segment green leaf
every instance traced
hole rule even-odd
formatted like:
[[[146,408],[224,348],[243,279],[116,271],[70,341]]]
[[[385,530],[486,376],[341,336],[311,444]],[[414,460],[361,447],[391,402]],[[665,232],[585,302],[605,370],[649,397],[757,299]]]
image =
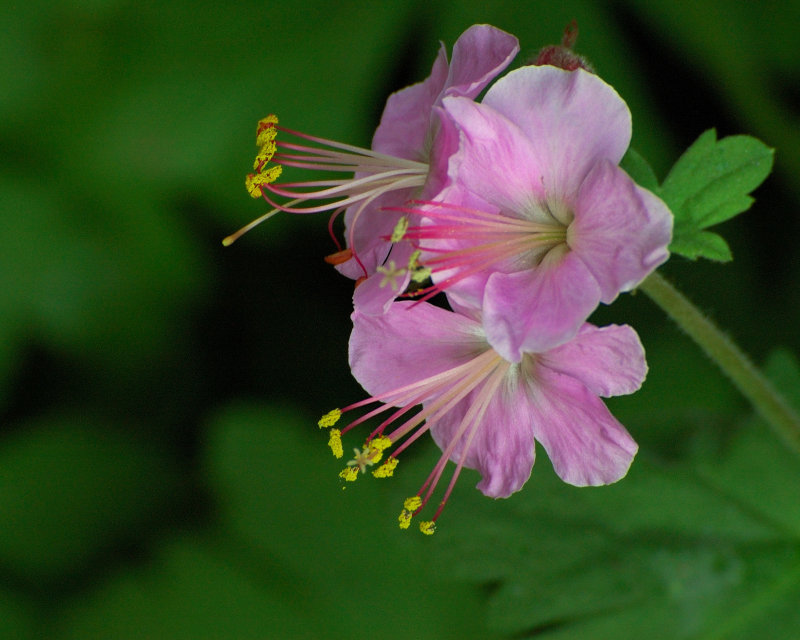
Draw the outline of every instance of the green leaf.
[[[659,190],[658,181],[654,171],[646,159],[642,156],[634,148],[630,147],[620,162],[620,167],[627,172],[630,177],[639,185],[657,194]]]
[[[117,542],[127,540],[131,530],[148,519],[153,519],[169,507],[177,485],[174,470],[150,450],[113,427],[82,415],[65,415],[44,418],[18,426],[19,430],[3,439],[0,445],[0,510],[7,525],[0,528],[0,563],[23,579],[38,582],[55,580],[85,565],[95,554]]]
[[[717,140],[715,130],[711,129],[703,133],[677,161],[663,182],[659,193],[675,215],[674,240],[669,250],[692,259],[702,257],[719,261],[731,260],[730,252],[722,239],[702,231],[708,227],[725,221],[747,210],[754,200],[748,195],[771,173],[774,151],[755,138],[743,135],[732,136]]]

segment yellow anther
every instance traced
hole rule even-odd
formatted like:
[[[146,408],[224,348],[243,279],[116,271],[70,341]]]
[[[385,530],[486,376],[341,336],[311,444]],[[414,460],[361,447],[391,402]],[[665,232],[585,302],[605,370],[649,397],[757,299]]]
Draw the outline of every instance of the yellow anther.
[[[418,496],[413,496],[404,500],[404,509],[412,513],[419,509],[422,503],[422,499]]]
[[[271,114],[257,122],[257,138],[256,143],[258,146],[262,146],[267,142],[275,139],[277,132],[275,125],[278,124],[278,119],[276,115]]]
[[[436,525],[434,521],[421,521],[419,524],[419,528],[422,533],[426,535],[433,535],[436,529]]]
[[[358,476],[358,467],[348,466],[343,469],[339,474],[339,477],[348,482],[352,482],[356,480]]]
[[[432,270],[428,267],[420,267],[412,271],[411,280],[418,283],[423,283],[431,277]]]
[[[384,478],[391,477],[398,463],[398,459],[390,457],[372,473],[374,477],[379,478]]]
[[[254,170],[259,171],[261,167],[267,163],[273,156],[277,148],[274,141],[267,141],[261,148],[255,159],[253,167]]]
[[[322,416],[318,422],[318,426],[321,428],[327,428],[332,426],[336,424],[340,418],[342,414],[341,410],[337,408],[329,412]]]
[[[381,452],[385,450],[391,446],[392,442],[390,438],[386,436],[379,436],[369,441],[369,446],[372,450],[381,451]]]
[[[333,429],[330,431],[330,435],[328,445],[331,449],[334,455],[337,459],[343,457],[343,450],[341,438],[341,431],[337,429]]]
[[[282,166],[276,165],[264,171],[254,174],[248,174],[246,178],[246,187],[250,195],[254,198],[258,198],[263,196],[261,186],[274,182],[280,175],[282,171]]]
[[[368,459],[369,467],[377,463],[382,459],[383,453],[381,450],[372,448],[365,445],[366,447],[363,453]]]
[[[391,242],[400,242],[403,238],[409,226],[409,222],[407,217],[403,215],[398,221],[393,230],[391,237]]]
[[[421,283],[425,281],[430,277],[432,272],[430,268],[422,265],[418,261],[419,257],[421,254],[421,250],[415,250],[409,258],[408,269],[411,273],[411,280],[417,283]]]
[[[402,277],[406,270],[406,269],[402,267],[398,268],[394,260],[390,260],[387,266],[382,265],[377,267],[377,271],[385,275],[384,276],[379,285],[383,289],[388,283],[393,291],[397,291],[399,286],[397,282],[397,278]]]
[[[398,518],[399,524],[400,529],[407,529],[409,528],[412,516],[412,513],[404,509],[401,513]]]

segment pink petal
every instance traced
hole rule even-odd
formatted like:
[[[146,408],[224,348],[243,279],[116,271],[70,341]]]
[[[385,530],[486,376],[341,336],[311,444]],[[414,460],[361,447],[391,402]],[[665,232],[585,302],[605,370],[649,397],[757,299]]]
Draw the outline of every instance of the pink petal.
[[[631,290],[669,257],[667,247],[671,239],[673,216],[664,203],[651,193],[639,187],[618,167],[607,161],[602,161],[593,168],[582,185],[575,206],[575,218],[568,231],[568,244],[581,258],[600,284],[604,303],[611,303],[620,292]]]
[[[632,393],[640,388],[647,374],[647,367],[644,350],[637,334],[631,327],[612,325],[600,328],[590,324],[584,324],[576,337],[564,344],[538,356],[538,361],[545,367],[578,380],[594,394],[601,396],[608,397]]]
[[[426,141],[432,136],[432,131],[436,118],[432,111],[446,94],[475,98],[495,76],[507,66],[519,50],[518,40],[509,34],[488,25],[474,25],[465,31],[454,44],[452,62],[448,69],[446,49],[442,43],[429,77],[424,81],[401,90],[391,95],[387,101],[380,124],[374,135],[372,148],[383,153],[414,160],[427,161]]]
[[[535,441],[532,427],[534,412],[530,399],[525,394],[525,386],[509,379],[491,400],[483,417],[464,461],[466,467],[476,469],[481,473],[482,479],[476,487],[486,495],[495,498],[507,497],[522,487],[530,476],[535,458]],[[469,407],[474,403],[480,392],[476,390],[432,426],[431,433],[438,446],[444,451],[455,436]],[[463,444],[458,444],[451,459],[457,463],[463,455]]]
[[[460,130],[460,148],[451,158],[449,171],[451,179],[459,182],[472,192],[504,211],[507,215],[533,218],[541,208],[539,204],[544,198],[543,177],[547,168],[540,160],[523,130],[498,112],[464,98],[444,98],[443,103],[444,109]]]
[[[397,157],[426,162],[425,141],[429,133],[432,109],[446,85],[448,73],[447,53],[443,43],[432,67],[431,74],[423,81],[400,90],[390,95],[383,112],[380,123],[375,132],[372,142],[372,150]]]
[[[577,486],[599,485],[613,483],[625,476],[638,449],[637,445],[625,429],[611,414],[600,399],[576,379],[548,369],[543,365],[536,368],[536,387],[532,389],[535,409],[534,429],[535,437],[544,446],[558,476],[567,483]]]
[[[570,202],[590,168],[602,158],[617,164],[627,149],[631,135],[631,116],[627,106],[613,88],[598,77],[582,69],[568,71],[548,66],[527,66],[511,72],[492,86],[485,96],[483,103],[519,126],[528,138],[538,165],[544,167],[543,174],[544,185],[549,197]]]
[[[577,333],[580,327],[599,302],[600,291],[596,281],[580,259],[572,252],[567,252],[559,258],[548,262],[549,254],[537,268],[509,274],[493,273],[487,281],[483,303],[483,321],[488,342],[504,358],[511,362],[519,362],[524,352],[541,353],[567,341]]]
[[[517,37],[486,24],[471,26],[459,37],[453,47],[452,60],[444,92],[448,96],[463,96],[473,99],[510,63],[519,50]]]
[[[470,318],[424,303],[396,301],[384,315],[370,315],[356,311],[351,315],[354,325],[349,344],[349,358],[352,374],[368,393],[376,395],[393,390],[443,372],[466,362],[487,348],[480,332],[480,325]]]
[[[407,287],[412,276],[407,269],[402,276],[398,276],[393,280],[387,280],[384,272],[376,271],[355,287],[353,298],[354,308],[365,314],[374,315],[380,315],[386,313],[394,301]],[[412,248],[408,244],[393,245],[390,260],[397,260],[396,265],[407,264]]]

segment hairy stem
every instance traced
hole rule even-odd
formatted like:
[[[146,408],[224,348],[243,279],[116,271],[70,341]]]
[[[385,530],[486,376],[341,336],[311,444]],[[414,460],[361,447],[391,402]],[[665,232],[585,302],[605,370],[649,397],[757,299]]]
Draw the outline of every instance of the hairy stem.
[[[669,315],[703,350],[722,370],[786,444],[800,456],[800,417],[771,383],[731,339],[719,330],[696,306],[659,274],[654,272],[638,287]]]

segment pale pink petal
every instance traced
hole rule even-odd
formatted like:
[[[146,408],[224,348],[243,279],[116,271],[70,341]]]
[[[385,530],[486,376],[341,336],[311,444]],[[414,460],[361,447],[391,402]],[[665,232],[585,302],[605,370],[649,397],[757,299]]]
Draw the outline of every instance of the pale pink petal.
[[[537,356],[538,361],[542,366],[577,379],[594,394],[601,396],[608,397],[632,393],[640,388],[647,374],[647,366],[643,347],[636,332],[629,326],[612,325],[600,328],[590,324],[584,324],[576,337],[564,344]]]
[[[349,344],[349,358],[352,374],[370,395],[378,395],[443,372],[468,361],[486,348],[478,323],[467,317],[427,304],[398,301],[383,315],[370,315],[356,311],[351,315],[354,325]]]
[[[671,239],[673,216],[663,202],[651,193],[637,186],[623,170],[607,161],[602,161],[593,168],[582,185],[575,206],[575,218],[568,231],[568,244],[581,258],[600,284],[604,303],[611,303],[620,292],[631,290],[669,257],[667,247]]]
[[[545,197],[543,178],[548,168],[542,163],[524,132],[514,123],[492,109],[464,98],[444,98],[443,103],[444,109],[453,120],[460,131],[460,148],[451,158],[449,171],[451,180],[456,180],[485,200],[499,208],[507,215],[547,222],[539,218],[541,207],[540,203]]]
[[[544,262],[536,268],[510,274],[493,273],[487,281],[483,303],[483,320],[488,343],[509,362],[519,362],[524,352],[541,353],[572,338],[599,302],[600,291],[596,281],[580,259],[572,252],[567,252],[556,260]]]
[[[494,84],[486,94],[483,103],[519,126],[528,138],[537,164],[543,168],[544,187],[549,198],[570,201],[588,172],[595,163],[605,158],[617,164],[628,147],[631,135],[631,115],[627,106],[613,88],[598,77],[582,69],[568,71],[548,66],[527,66],[511,72]]]
[[[463,96],[474,99],[511,61],[520,49],[517,38],[492,26],[483,24],[470,27],[459,37],[453,47],[452,60],[444,92],[448,96]]]
[[[478,470],[483,478],[476,487],[487,496],[495,498],[504,498],[521,489],[530,476],[535,458],[535,446],[533,430],[533,409],[529,398],[525,395],[526,389],[515,380],[508,379],[490,401],[464,461],[466,467]],[[445,416],[431,426],[431,433],[438,446],[444,451],[456,435],[469,408],[481,392],[477,389]],[[466,437],[462,437],[451,459],[457,463],[463,455],[463,447]]]
[[[429,77],[424,81],[396,92],[389,97],[379,125],[373,138],[372,149],[383,153],[413,160],[427,161],[430,140],[435,132],[436,116],[432,111],[445,95],[465,96],[473,99],[507,66],[519,50],[518,41],[514,36],[488,25],[474,25],[465,31],[454,44],[452,62],[448,67],[446,49],[442,43]]]
[[[426,162],[427,158],[425,143],[431,124],[432,109],[446,85],[448,73],[447,53],[443,43],[433,65],[430,76],[423,81],[400,90],[390,95],[372,141],[372,150],[397,157]]]
[[[613,483],[625,476],[638,449],[637,445],[625,429],[611,414],[601,400],[576,379],[548,369],[544,366],[536,366],[536,386],[530,386],[534,408],[534,433],[536,438],[544,447],[558,476],[567,483],[578,486],[597,485]]]

